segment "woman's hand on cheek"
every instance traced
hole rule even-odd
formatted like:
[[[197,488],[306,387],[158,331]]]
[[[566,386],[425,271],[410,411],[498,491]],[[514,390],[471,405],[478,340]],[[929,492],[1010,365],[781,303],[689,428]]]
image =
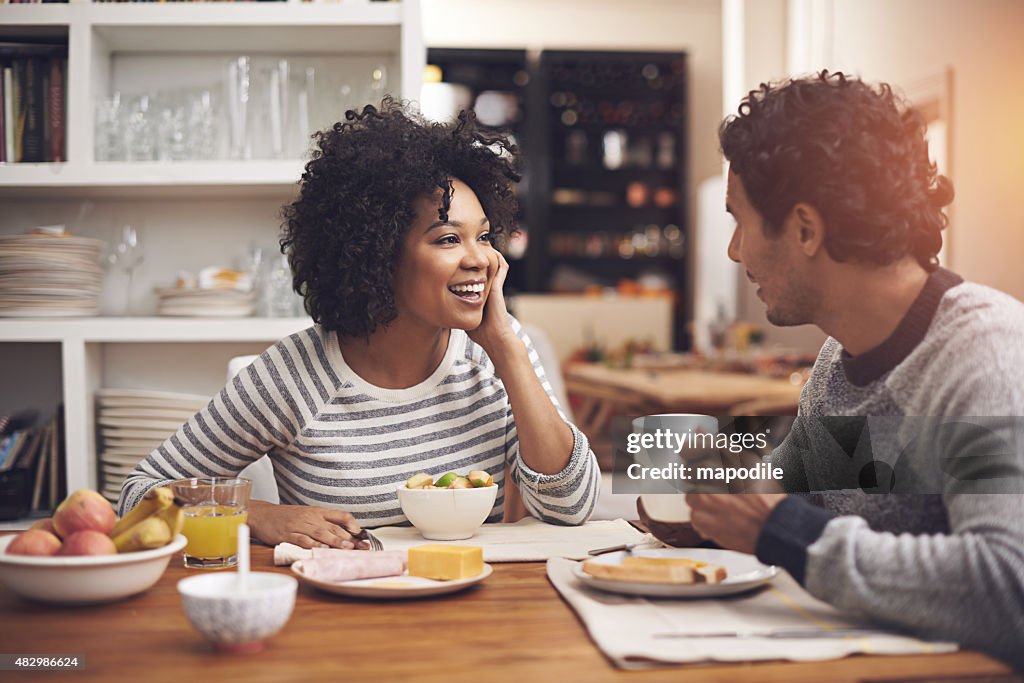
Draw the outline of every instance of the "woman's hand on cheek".
[[[492,356],[501,349],[501,345],[513,342],[520,343],[511,326],[502,290],[509,268],[507,261],[499,251],[493,249],[489,270],[488,297],[484,306],[482,321],[479,327],[468,332],[470,338]]]

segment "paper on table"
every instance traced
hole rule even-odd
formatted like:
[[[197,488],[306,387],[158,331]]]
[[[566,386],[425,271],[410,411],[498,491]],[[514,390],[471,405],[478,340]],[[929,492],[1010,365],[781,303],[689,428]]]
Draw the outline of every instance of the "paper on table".
[[[593,521],[580,526],[561,526],[545,523],[533,518],[527,518],[511,524],[484,524],[472,538],[459,541],[426,541],[414,527],[382,527],[372,531],[382,542],[385,550],[404,550],[425,543],[446,543],[482,546],[484,562],[509,562],[542,561],[555,557],[582,559],[588,557],[588,550],[624,544],[650,542],[651,547],[662,547],[651,535],[641,533],[624,520]]]
[[[810,661],[840,658],[852,654],[916,654],[949,652],[958,649],[956,644],[923,641],[896,634],[835,638],[705,637],[703,633],[827,629],[874,628],[872,624],[846,615],[807,593],[784,571],[765,589],[726,599],[674,600],[654,600],[600,592],[583,586],[571,572],[575,562],[554,558],[547,562],[548,579],[576,612],[599,649],[621,669],[645,668],[662,663],[775,660]],[[669,633],[696,637],[654,637]]]

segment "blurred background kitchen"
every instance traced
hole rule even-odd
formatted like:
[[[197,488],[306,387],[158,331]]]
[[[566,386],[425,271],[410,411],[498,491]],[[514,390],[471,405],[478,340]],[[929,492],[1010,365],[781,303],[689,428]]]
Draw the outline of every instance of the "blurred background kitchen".
[[[1024,3],[1014,0],[495,0],[402,0],[333,2],[0,4],[0,53],[4,104],[0,145],[0,517],[18,516],[62,498],[64,489],[100,488],[113,497],[123,474],[193,408],[223,385],[230,359],[258,353],[277,339],[308,326],[276,244],[280,207],[293,195],[312,132],[386,93],[420,102],[425,115],[442,120],[471,107],[484,124],[513,134],[523,153],[520,231],[501,246],[512,263],[508,286],[514,311],[533,331],[565,400],[607,464],[607,422],[613,415],[682,410],[741,415],[789,415],[822,337],[814,328],[771,328],[752,289],[725,253],[733,224],[724,211],[723,167],[717,149],[717,125],[757,83],[829,67],[892,83],[927,115],[934,159],[957,186],[942,260],[965,277],[1024,298],[1018,255],[1024,252],[1024,207],[1018,198],[1023,172]]]

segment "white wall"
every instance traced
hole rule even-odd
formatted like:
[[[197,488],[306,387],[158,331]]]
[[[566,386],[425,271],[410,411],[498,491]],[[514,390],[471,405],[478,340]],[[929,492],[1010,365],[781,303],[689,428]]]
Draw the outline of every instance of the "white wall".
[[[788,76],[787,51],[789,44],[789,3],[785,0],[723,0],[723,5],[739,16],[740,29],[729,33],[725,41],[723,58],[726,65],[726,76],[741,85],[732,89],[725,101],[722,116],[734,114],[742,98],[761,83],[781,80]],[[794,327],[776,327],[767,321],[764,303],[756,296],[756,287],[749,282],[742,269],[736,267],[726,271],[733,277],[736,294],[735,319],[759,324],[765,331],[765,342],[768,347],[815,351],[824,343],[825,335],[813,325]],[[725,259],[729,236],[716,235],[718,243],[713,249],[701,249],[702,262],[698,270],[725,272],[725,267],[718,259]],[[728,230],[735,222],[718,207],[724,204],[724,182],[720,181],[711,196],[717,197],[718,205],[709,206],[709,223],[713,222],[715,232],[720,232],[723,224]],[[714,315],[713,311],[707,311],[709,318]],[[820,4],[820,0],[805,1]],[[697,295],[702,295],[698,286]]]
[[[1024,249],[1024,203],[1020,199],[1024,176],[1024,2],[1017,0],[899,0],[833,0],[833,67],[856,72],[866,78],[906,86],[950,66],[953,71],[951,144],[949,149],[952,177],[956,190],[949,232],[949,265],[967,278],[1000,289],[1024,300],[1024,274],[1020,265]]]

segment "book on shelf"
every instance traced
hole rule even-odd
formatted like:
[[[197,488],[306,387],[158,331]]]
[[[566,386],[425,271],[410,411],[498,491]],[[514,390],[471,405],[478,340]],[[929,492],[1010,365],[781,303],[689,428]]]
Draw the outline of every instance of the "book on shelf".
[[[44,103],[44,98],[46,90],[41,65],[41,60],[33,57],[24,60],[24,80],[22,84],[23,108],[24,123],[22,129],[21,150],[20,161],[28,163],[36,163],[46,161],[44,149],[45,112],[47,108]]]
[[[61,493],[66,486],[66,475],[63,463],[63,408],[59,407],[54,416],[39,426],[29,426],[35,422],[35,412],[26,413],[16,424],[25,428],[8,429],[0,440],[0,475],[5,483],[0,488],[0,497],[19,498],[24,496],[25,508],[32,511],[48,511],[57,505],[62,498]],[[6,510],[14,505],[11,500],[1,500],[0,506]]]
[[[3,113],[0,117],[0,134],[3,138],[3,161],[34,163],[65,160],[67,63],[66,59],[67,43],[33,42],[27,40],[23,42],[0,41],[0,66],[3,70]]]
[[[3,103],[5,124],[3,132],[5,152],[5,161],[12,162],[16,161],[14,150],[14,132],[13,69],[9,64],[2,68],[4,87],[4,98]]]
[[[4,77],[4,69],[2,64],[0,64],[0,162],[7,162],[6,139],[6,97],[7,89]]]
[[[49,81],[47,109],[48,115],[49,160],[55,162],[65,161],[65,92],[66,82],[64,76],[66,72],[66,60],[57,56],[51,56],[49,60]]]

